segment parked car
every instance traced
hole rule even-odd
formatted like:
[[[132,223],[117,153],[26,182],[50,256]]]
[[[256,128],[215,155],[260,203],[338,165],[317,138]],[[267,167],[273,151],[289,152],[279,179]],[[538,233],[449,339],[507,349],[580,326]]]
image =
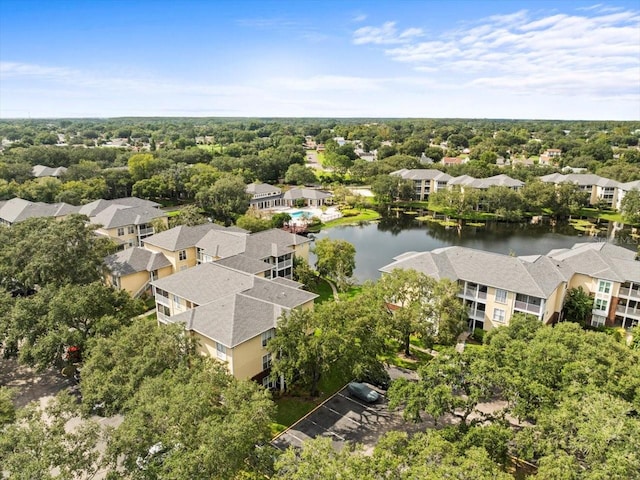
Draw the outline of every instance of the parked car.
[[[391,382],[390,376],[386,369],[381,365],[377,366],[371,367],[364,371],[358,376],[356,377],[355,381],[361,383],[367,383],[386,391],[389,387]]]
[[[370,403],[375,403],[380,397],[379,393],[367,386],[366,384],[357,382],[350,382],[347,386],[348,392],[353,396],[365,402]]]

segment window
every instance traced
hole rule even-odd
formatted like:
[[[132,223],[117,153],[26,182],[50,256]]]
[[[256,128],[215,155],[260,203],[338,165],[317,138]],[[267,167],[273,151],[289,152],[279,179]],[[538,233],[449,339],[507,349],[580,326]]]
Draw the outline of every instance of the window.
[[[505,310],[503,309],[495,308],[493,314],[493,321],[500,323],[504,323],[505,321]]]
[[[262,365],[263,371],[266,370],[271,367],[271,353],[269,353],[262,357]]]
[[[182,261],[186,260],[187,257],[186,250],[181,250],[179,253],[179,260]]]
[[[262,341],[262,347],[266,347],[269,340],[275,336],[275,329],[271,329],[267,331],[262,333],[261,337]]]
[[[135,232],[135,227],[134,225],[130,225],[129,227],[128,225],[128,233],[130,234],[134,234]]]
[[[172,294],[172,297],[174,304],[180,304],[180,297],[174,294],[173,296]]]
[[[170,316],[170,311],[169,307],[166,306],[159,303],[156,304],[158,313],[162,315],[169,316]]]
[[[495,302],[505,304],[507,301],[507,291],[505,290],[500,289],[496,289],[495,298]]]
[[[591,321],[591,325],[595,327],[597,327],[604,326],[606,318],[606,317],[599,315],[593,315]]]
[[[598,292],[601,293],[605,293],[607,294],[611,292],[611,282],[600,280],[599,281],[598,288]]]
[[[119,227],[117,230],[117,236],[124,236],[125,232],[124,227]]]
[[[262,379],[262,383],[263,387],[271,389],[273,389],[277,388],[277,380],[273,380],[270,376],[267,376]]]
[[[608,300],[604,299],[596,298],[594,302],[594,310],[603,311],[607,311],[608,309]]]
[[[221,360],[226,360],[226,347],[220,343],[216,342],[217,358]]]

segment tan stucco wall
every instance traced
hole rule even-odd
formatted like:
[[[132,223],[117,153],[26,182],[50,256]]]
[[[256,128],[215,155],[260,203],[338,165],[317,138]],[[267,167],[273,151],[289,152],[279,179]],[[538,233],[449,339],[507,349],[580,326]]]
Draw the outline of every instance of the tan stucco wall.
[[[298,245],[294,247],[294,255],[299,258],[303,258],[304,260],[308,262],[309,260],[310,242],[306,242],[306,243]]]
[[[120,285],[121,289],[128,291],[132,295],[136,293],[150,278],[149,272],[143,271],[121,277],[120,278]]]
[[[128,231],[128,225],[124,227],[124,235],[118,237],[118,228],[109,229],[101,228],[96,229],[96,232],[101,233],[115,239],[122,241],[126,244],[131,240],[133,241],[133,245],[136,245],[137,239],[137,233],[129,234]]]
[[[161,248],[153,245],[145,244],[144,248],[150,251],[161,253],[162,252],[172,265],[174,273],[180,271],[183,267],[190,268],[196,266],[197,263],[196,250],[195,246],[185,249],[186,253],[186,260],[182,261],[179,260],[179,251],[173,251]]]
[[[268,353],[266,349],[262,347],[261,335],[259,335],[233,348],[233,373],[236,378],[243,379],[251,378],[259,373],[263,371],[262,366],[262,357]]]
[[[550,295],[545,303],[545,307],[543,317],[543,323],[548,323],[551,319],[555,313],[560,313],[564,302],[565,284],[561,283],[551,295]]]
[[[507,291],[506,303],[502,303],[496,302],[495,297],[497,288],[488,287],[487,292],[486,306],[485,313],[484,330],[490,330],[495,327],[503,326],[509,324],[512,314],[516,294],[513,292]],[[505,310],[505,319],[504,323],[500,322],[493,322],[493,316],[494,308],[499,308]]]
[[[580,274],[576,274],[570,279],[569,283],[568,288],[577,288],[582,287],[585,291],[589,293],[593,293],[596,288],[596,284],[595,280],[591,277],[587,275]]]

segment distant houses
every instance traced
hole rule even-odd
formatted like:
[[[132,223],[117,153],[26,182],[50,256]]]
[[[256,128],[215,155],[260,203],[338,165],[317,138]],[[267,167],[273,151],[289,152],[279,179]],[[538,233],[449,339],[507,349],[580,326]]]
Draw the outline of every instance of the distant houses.
[[[402,169],[389,173],[414,183],[414,195],[416,200],[427,200],[430,193],[445,189],[458,188],[462,191],[466,189],[487,189],[493,186],[501,186],[516,190],[522,188],[526,183],[503,174],[485,178],[475,178],[468,175],[453,177],[439,170],[431,169]],[[563,183],[573,183],[589,195],[589,204],[594,205],[603,202],[611,208],[619,209],[625,194],[634,189],[640,189],[640,181],[622,183],[593,174],[585,173],[571,173],[567,174],[553,173],[538,178],[543,182],[559,185]]]

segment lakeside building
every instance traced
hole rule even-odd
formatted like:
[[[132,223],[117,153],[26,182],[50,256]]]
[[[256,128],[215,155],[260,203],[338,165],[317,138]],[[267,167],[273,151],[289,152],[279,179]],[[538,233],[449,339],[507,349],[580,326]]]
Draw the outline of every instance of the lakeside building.
[[[534,315],[543,323],[550,324],[561,320],[561,312],[567,290],[581,287],[595,299],[590,322],[594,326],[617,326],[628,328],[640,324],[640,264],[633,251],[607,243],[577,243],[570,249],[553,250],[546,255],[535,255],[515,257],[455,246],[437,249],[427,252],[408,252],[394,258],[393,262],[379,269],[385,275],[396,269],[413,269],[437,280],[445,278],[457,282],[460,288],[459,296],[467,308],[470,330],[477,328],[488,330],[501,325],[507,325],[516,312]]]

